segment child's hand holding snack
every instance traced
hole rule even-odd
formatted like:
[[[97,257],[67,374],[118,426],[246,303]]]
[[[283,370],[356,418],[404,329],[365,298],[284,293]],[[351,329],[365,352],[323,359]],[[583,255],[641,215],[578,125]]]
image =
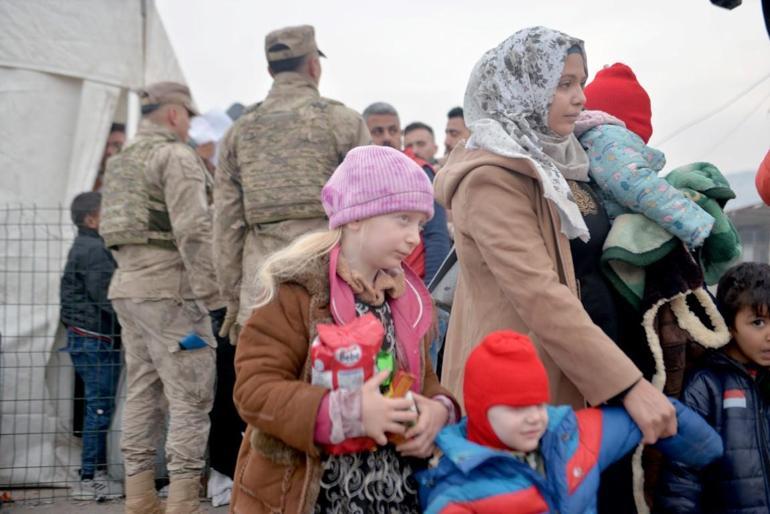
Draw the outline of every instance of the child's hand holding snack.
[[[416,424],[407,430],[404,436],[407,440],[404,444],[399,444],[396,448],[402,455],[421,458],[429,458],[433,453],[435,448],[434,441],[437,434],[447,423],[449,415],[447,408],[440,402],[415,393],[409,394],[413,397],[419,414]]]

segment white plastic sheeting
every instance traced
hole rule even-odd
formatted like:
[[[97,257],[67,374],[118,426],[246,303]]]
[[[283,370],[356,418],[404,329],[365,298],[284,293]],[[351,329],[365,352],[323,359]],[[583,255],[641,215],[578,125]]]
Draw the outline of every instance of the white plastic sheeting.
[[[0,281],[0,486],[58,484],[73,479],[79,463],[78,443],[71,436],[72,369],[67,356],[54,350],[63,345],[58,323],[58,281],[72,234],[68,227],[67,205],[76,194],[92,187],[111,123],[117,119],[136,122],[136,101],[131,101],[131,91],[160,80],[185,81],[152,0],[0,0],[0,211]],[[32,207],[65,207],[64,211],[37,210]]]

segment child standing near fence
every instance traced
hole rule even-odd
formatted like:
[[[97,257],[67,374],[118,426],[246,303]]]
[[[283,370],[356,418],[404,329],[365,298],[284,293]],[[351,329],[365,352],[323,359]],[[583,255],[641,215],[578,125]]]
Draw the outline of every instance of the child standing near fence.
[[[72,488],[72,498],[98,500],[123,496],[122,484],[108,479],[107,471],[107,435],[113,412],[121,362],[119,335],[120,329],[116,315],[106,295],[116,263],[98,233],[101,202],[101,193],[88,192],[77,195],[71,205],[71,218],[78,231],[68,255],[60,286],[61,321],[67,329],[67,345],[65,349],[69,354],[77,373],[83,381],[85,388],[85,407],[83,428],[80,482]]]
[[[446,428],[438,435],[437,444],[443,454],[437,466],[420,474],[421,498],[427,514],[489,513],[595,513],[601,471],[630,451],[642,440],[641,432],[626,411],[620,407],[587,408],[575,411],[569,406],[549,406],[549,384],[545,369],[529,337],[510,331],[498,331],[488,335],[470,354],[465,368],[463,392],[467,418],[460,423]],[[693,466],[704,466],[722,454],[720,438],[706,422],[679,402],[675,402],[678,432],[675,436],[659,440],[656,446],[667,455]]]
[[[681,514],[690,513],[757,513],[770,511],[770,471],[767,464],[770,460],[770,265],[762,263],[743,263],[728,270],[719,281],[717,292],[717,304],[732,335],[729,345],[707,355],[690,378],[683,391],[682,401],[699,414],[721,434],[724,445],[724,456],[705,469],[700,471],[670,461],[659,483],[660,489],[656,504],[656,512]]]
[[[402,262],[420,241],[420,226],[433,216],[432,184],[418,165],[402,153],[387,147],[364,146],[351,150],[322,190],[322,202],[329,219],[329,231],[308,234],[267,259],[259,274],[262,293],[255,310],[241,333],[237,348],[234,399],[239,412],[248,425],[238,460],[231,507],[234,513],[300,512],[419,512],[416,483],[412,475],[432,453],[435,435],[460,412],[458,407],[438,381],[428,359],[429,330],[433,319],[430,297],[420,278]],[[357,389],[329,389],[311,383],[310,347],[319,323],[343,325],[369,312],[382,322],[385,334],[380,352],[390,356],[396,368],[410,373],[415,378],[411,388],[418,413],[411,411],[412,402],[404,398],[387,398],[380,393],[380,384],[390,376],[387,371],[379,372]],[[375,450],[341,454],[326,454],[319,447],[366,435],[376,442]],[[388,443],[387,433],[404,435],[407,441],[398,444]]]

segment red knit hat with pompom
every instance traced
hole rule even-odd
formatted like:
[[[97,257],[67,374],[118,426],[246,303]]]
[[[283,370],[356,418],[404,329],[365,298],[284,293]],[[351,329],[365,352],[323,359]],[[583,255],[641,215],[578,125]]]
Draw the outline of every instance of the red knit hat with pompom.
[[[509,330],[504,330],[491,333],[471,352],[465,367],[463,390],[465,408],[468,416],[467,431],[468,439],[481,445],[503,449],[508,448],[498,438],[488,421],[487,413],[490,408],[496,405],[519,407],[542,404],[549,402],[549,386],[546,371],[529,337]]]
[[[606,67],[597,73],[593,81],[585,87],[584,92],[586,98],[585,109],[602,111],[618,118],[625,123],[627,128],[643,139],[646,144],[649,140],[653,131],[651,123],[651,103],[648,94],[640,84],[631,68],[621,63],[616,63],[611,66]]]

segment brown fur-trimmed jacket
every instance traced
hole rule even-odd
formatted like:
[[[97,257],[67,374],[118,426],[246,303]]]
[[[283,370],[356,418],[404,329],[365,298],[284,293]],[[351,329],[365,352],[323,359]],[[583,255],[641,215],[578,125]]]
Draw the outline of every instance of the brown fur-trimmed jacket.
[[[284,279],[274,300],[254,312],[241,332],[235,357],[236,381],[234,389],[234,402],[241,416],[248,424],[239,454],[235,472],[230,512],[240,514],[281,513],[301,514],[312,512],[318,496],[322,471],[320,451],[313,440],[317,413],[327,389],[309,384],[310,371],[309,346],[315,336],[317,323],[332,323],[328,274],[329,258],[325,256],[303,273]],[[430,364],[427,351],[429,342],[426,337],[422,344],[421,369],[422,394],[428,397],[439,395],[452,396],[440,384]]]

